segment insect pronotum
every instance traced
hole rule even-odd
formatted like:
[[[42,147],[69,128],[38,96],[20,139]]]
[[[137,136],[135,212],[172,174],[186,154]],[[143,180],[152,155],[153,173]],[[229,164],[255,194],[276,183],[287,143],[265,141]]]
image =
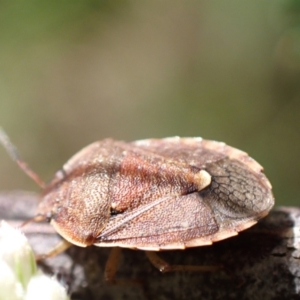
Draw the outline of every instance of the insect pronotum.
[[[267,215],[274,204],[274,200],[271,190],[271,184],[262,172],[263,168],[245,153],[223,143],[196,138],[180,138],[150,139],[131,142],[125,142],[108,139],[92,143],[73,156],[55,175],[52,181],[46,185],[19,157],[15,149],[4,132],[0,129],[0,141],[23,170],[42,187],[41,201],[37,209],[35,220],[48,219],[55,229],[64,239],[64,243],[50,253],[55,254],[73,244],[83,247],[91,245],[102,247],[114,247],[106,268],[106,279],[112,281],[117,267],[116,261],[120,248],[127,248],[144,250],[153,265],[163,272],[190,270],[216,270],[215,266],[171,266],[157,256],[155,251],[181,249],[206,245],[231,237],[255,224],[259,219]]]

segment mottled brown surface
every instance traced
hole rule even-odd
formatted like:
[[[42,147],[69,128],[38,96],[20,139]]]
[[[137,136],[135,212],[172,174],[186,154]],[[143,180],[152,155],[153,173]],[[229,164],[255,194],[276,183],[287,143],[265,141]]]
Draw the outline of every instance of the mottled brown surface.
[[[103,272],[109,249],[97,247],[80,248],[75,246],[64,253],[54,258],[48,259],[41,264],[46,271],[56,275],[68,288],[72,299],[96,300],[101,299],[221,299],[300,299],[300,236],[299,232],[300,224],[300,208],[278,208],[252,228],[241,233],[237,236],[205,247],[193,248],[182,251],[167,251],[159,253],[161,257],[172,263],[209,265],[222,263],[225,267],[225,272],[205,273],[174,273],[162,274],[150,264],[142,251],[124,250],[117,278],[138,279],[143,281],[143,286],[110,286],[103,281]],[[8,220],[15,225],[20,224],[20,220],[27,219],[36,206],[37,198],[34,194],[22,192],[0,193],[0,218]],[[29,224],[24,230],[35,250],[40,253],[48,250],[60,239],[49,224]]]
[[[144,140],[128,143],[109,139],[96,142],[86,147],[70,159],[55,176],[53,180],[43,193],[43,197],[38,213],[50,219],[57,232],[70,242],[77,245],[86,245],[117,246],[135,249],[153,250],[166,249],[181,249],[210,244],[236,234],[251,226],[268,213],[274,203],[271,186],[262,171],[262,167],[245,153],[222,143],[194,138],[174,138]]]
[[[42,193],[38,207],[38,214],[50,220],[54,228],[46,224],[32,224],[25,229],[37,254],[45,253],[54,246],[59,239],[57,233],[76,245],[118,246],[133,249],[156,250],[171,250],[198,247],[184,251],[171,251],[160,254],[173,265],[222,265],[225,269],[202,279],[212,278],[219,282],[236,276],[235,263],[224,257],[230,251],[219,246],[225,244],[219,243],[215,246],[197,247],[211,244],[235,235],[253,225],[268,213],[274,203],[270,183],[262,172],[262,167],[245,153],[222,143],[194,138],[169,138],[158,140],[146,140],[129,143],[107,140],[96,142],[88,146],[71,158],[62,168]],[[108,250],[93,247],[83,248],[74,247],[67,252],[43,263],[45,269],[60,275],[67,284],[73,298],[94,299],[99,292],[94,293],[91,289],[99,287],[113,298],[118,297],[126,298],[126,292],[133,290],[132,298],[156,298],[153,292],[168,286],[168,279],[178,278],[172,299],[176,298],[180,293],[178,287],[185,289],[185,278],[188,278],[188,286],[196,286],[188,292],[196,292],[199,273],[177,273],[165,275],[153,271],[153,266],[146,260],[141,251],[124,251],[124,260],[117,277],[137,280],[142,283],[134,288],[131,283],[123,286],[125,294],[119,294],[121,286],[112,287],[103,281],[103,276]],[[30,218],[35,215],[31,209],[38,204],[32,194],[3,194],[3,218],[10,219],[19,224],[22,219],[28,219],[28,215],[21,216],[24,209],[31,212]],[[13,214],[5,212],[14,211],[7,200],[13,197],[23,199],[20,203],[26,203],[26,208],[18,209]],[[255,256],[253,246],[243,250],[247,256]],[[165,299],[172,290],[167,289],[162,293]],[[187,295],[187,299],[195,295]],[[261,246],[266,251],[265,245]]]

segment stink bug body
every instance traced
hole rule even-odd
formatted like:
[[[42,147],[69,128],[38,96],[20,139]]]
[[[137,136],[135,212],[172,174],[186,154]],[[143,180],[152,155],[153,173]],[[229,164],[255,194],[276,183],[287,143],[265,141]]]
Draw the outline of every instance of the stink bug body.
[[[200,138],[175,138],[141,140],[129,143],[116,141],[109,139],[93,143],[83,149],[70,159],[56,174],[51,182],[43,189],[41,202],[37,210],[37,218],[48,219],[60,235],[70,243],[83,247],[93,245],[104,247],[121,247],[151,251],[180,249],[208,245],[232,236],[253,225],[261,218],[267,215],[274,204],[270,183],[262,172],[262,167],[245,153],[219,142],[204,140]],[[148,252],[148,257],[155,266],[163,270],[155,257]],[[2,142],[8,147],[2,133]]]

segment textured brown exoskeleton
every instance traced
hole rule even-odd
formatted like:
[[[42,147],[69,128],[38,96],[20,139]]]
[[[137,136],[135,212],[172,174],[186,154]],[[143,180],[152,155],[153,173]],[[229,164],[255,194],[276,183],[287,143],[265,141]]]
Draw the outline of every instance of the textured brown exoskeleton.
[[[262,167],[245,153],[219,142],[204,140],[200,138],[175,138],[141,140],[129,143],[108,139],[96,142],[84,148],[69,160],[56,174],[51,182],[42,191],[42,200],[37,211],[37,219],[49,219],[56,230],[68,243],[84,247],[91,245],[103,247],[121,247],[144,250],[152,263],[162,271],[187,270],[194,269],[182,266],[171,266],[158,258],[153,251],[180,249],[208,245],[232,236],[253,225],[261,218],[267,215],[274,204],[270,183],[262,172]],[[107,266],[106,279],[111,280],[115,273],[116,266],[111,261]],[[110,260],[118,255],[116,249]]]

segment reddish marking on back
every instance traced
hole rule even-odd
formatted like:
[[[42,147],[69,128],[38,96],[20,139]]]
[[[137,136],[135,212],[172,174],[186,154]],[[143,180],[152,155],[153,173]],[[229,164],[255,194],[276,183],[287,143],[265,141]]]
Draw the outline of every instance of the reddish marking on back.
[[[175,195],[183,195],[197,190],[197,186],[194,182],[194,174],[191,170],[190,166],[186,165],[184,169],[181,164],[179,167],[175,162],[158,157],[153,158],[150,160],[145,157],[131,153],[126,155],[123,159],[118,172],[115,177],[111,196],[113,209],[117,211],[123,211],[137,207],[142,203],[144,204],[164,196]]]

